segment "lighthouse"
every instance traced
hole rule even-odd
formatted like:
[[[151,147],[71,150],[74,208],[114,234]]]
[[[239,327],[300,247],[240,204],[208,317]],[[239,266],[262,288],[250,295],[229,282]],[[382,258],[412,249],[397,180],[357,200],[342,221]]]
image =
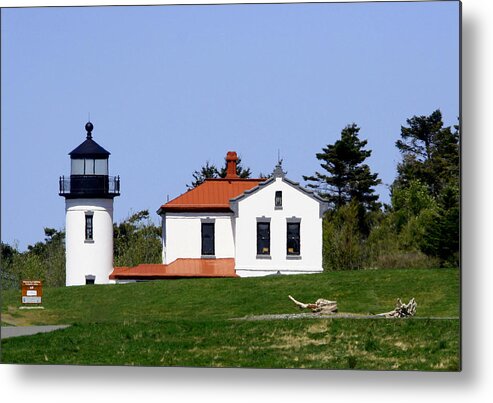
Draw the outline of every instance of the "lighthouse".
[[[109,153],[92,139],[93,124],[89,122],[85,125],[86,135],[86,140],[69,153],[71,161],[71,171],[69,179],[63,176],[59,179],[59,195],[65,197],[66,227],[66,285],[103,284],[110,284],[109,276],[113,269],[113,201],[115,197],[120,195],[120,178],[109,176]]]

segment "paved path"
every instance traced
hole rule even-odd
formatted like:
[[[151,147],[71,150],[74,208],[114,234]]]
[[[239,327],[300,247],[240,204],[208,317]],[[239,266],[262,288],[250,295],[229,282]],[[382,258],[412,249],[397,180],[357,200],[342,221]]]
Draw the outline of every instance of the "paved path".
[[[48,326],[11,326],[1,327],[1,339],[20,336],[31,335],[39,333],[50,332],[59,329],[67,328],[70,325],[50,325]]]

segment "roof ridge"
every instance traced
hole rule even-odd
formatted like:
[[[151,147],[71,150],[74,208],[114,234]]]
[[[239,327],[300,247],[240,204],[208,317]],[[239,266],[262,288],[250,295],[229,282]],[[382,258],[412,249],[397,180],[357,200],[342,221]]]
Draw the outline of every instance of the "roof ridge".
[[[185,192],[162,205],[158,211],[158,215],[165,210],[172,211],[194,211],[212,209],[215,211],[230,211],[230,199],[242,194],[247,190],[260,184],[266,179],[241,178],[214,178],[206,180],[198,186]]]
[[[264,181],[268,179],[266,178],[206,178],[203,183],[196,187],[198,187],[202,185],[202,184],[206,182],[217,181]]]

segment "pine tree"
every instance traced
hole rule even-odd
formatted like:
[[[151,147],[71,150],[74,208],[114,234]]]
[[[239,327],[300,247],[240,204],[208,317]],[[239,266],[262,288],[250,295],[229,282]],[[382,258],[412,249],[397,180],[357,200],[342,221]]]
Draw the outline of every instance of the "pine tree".
[[[430,116],[414,116],[407,120],[408,127],[401,126],[401,139],[396,142],[396,146],[403,156],[403,160],[398,166],[398,175],[393,185],[406,187],[412,180],[418,180],[427,185],[432,196],[438,196],[444,187],[451,182],[458,182],[459,174],[459,126],[455,126],[455,132],[449,127],[444,127],[440,110],[436,110]]]
[[[206,164],[199,170],[194,171],[193,176],[193,180],[191,184],[186,186],[190,190],[198,186],[203,183],[205,179],[216,178],[219,176],[219,172],[217,168],[214,164],[210,164],[209,161],[206,161]]]
[[[442,265],[458,265],[459,258],[460,194],[460,156],[459,152],[460,132],[460,126],[454,126],[454,130],[450,127],[444,127],[440,110],[436,110],[430,116],[415,116],[407,120],[408,127],[401,127],[401,139],[396,142],[396,146],[402,154],[403,158],[398,167],[398,174],[392,186],[392,195],[404,194],[413,187],[413,183],[421,183],[430,200],[427,207],[428,220],[416,221],[422,227],[418,229],[422,236],[418,242],[420,250],[427,255],[440,259]],[[392,209],[395,217],[402,217],[410,215],[405,206],[398,205],[394,196]]]
[[[241,178],[250,178],[251,176],[251,172],[250,168],[244,168],[241,164],[241,157],[238,157],[236,168],[236,174]],[[225,158],[225,163],[223,167],[219,172],[218,175],[221,179],[226,177],[227,169],[227,162]]]
[[[227,171],[227,163],[225,158],[225,164],[220,170],[213,164],[206,160],[206,164],[199,170],[194,171],[193,176],[193,180],[191,184],[186,186],[190,190],[198,186],[203,183],[206,179],[221,178],[225,178]],[[236,169],[237,177],[244,178],[251,178],[251,172],[250,168],[244,168],[241,164],[241,159],[239,156],[238,159]]]
[[[304,180],[309,182],[306,187],[314,189],[331,203],[336,210],[352,201],[356,202],[365,212],[379,209],[378,195],[374,194],[374,186],[380,184],[381,180],[377,178],[378,174],[372,174],[370,168],[364,162],[371,154],[371,150],[364,150],[368,140],[360,140],[358,136],[360,129],[357,125],[353,123],[342,130],[340,139],[333,144],[323,148],[323,152],[316,154],[317,159],[321,161],[321,166],[327,173],[316,172],[314,176],[303,176]]]

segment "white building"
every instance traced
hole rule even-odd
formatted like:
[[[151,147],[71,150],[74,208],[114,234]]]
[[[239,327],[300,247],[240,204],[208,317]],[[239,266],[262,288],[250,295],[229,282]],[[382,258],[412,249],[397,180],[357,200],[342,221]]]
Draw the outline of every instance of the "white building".
[[[197,275],[206,268],[224,269],[233,267],[237,276],[260,276],[272,274],[289,274],[316,273],[322,271],[322,217],[328,206],[326,200],[286,178],[279,163],[270,179],[241,179],[236,174],[237,154],[230,151],[227,156],[227,176],[223,179],[207,179],[204,183],[161,206],[158,212],[162,219],[163,262],[165,266],[179,263],[186,272],[186,264],[193,264]]]

